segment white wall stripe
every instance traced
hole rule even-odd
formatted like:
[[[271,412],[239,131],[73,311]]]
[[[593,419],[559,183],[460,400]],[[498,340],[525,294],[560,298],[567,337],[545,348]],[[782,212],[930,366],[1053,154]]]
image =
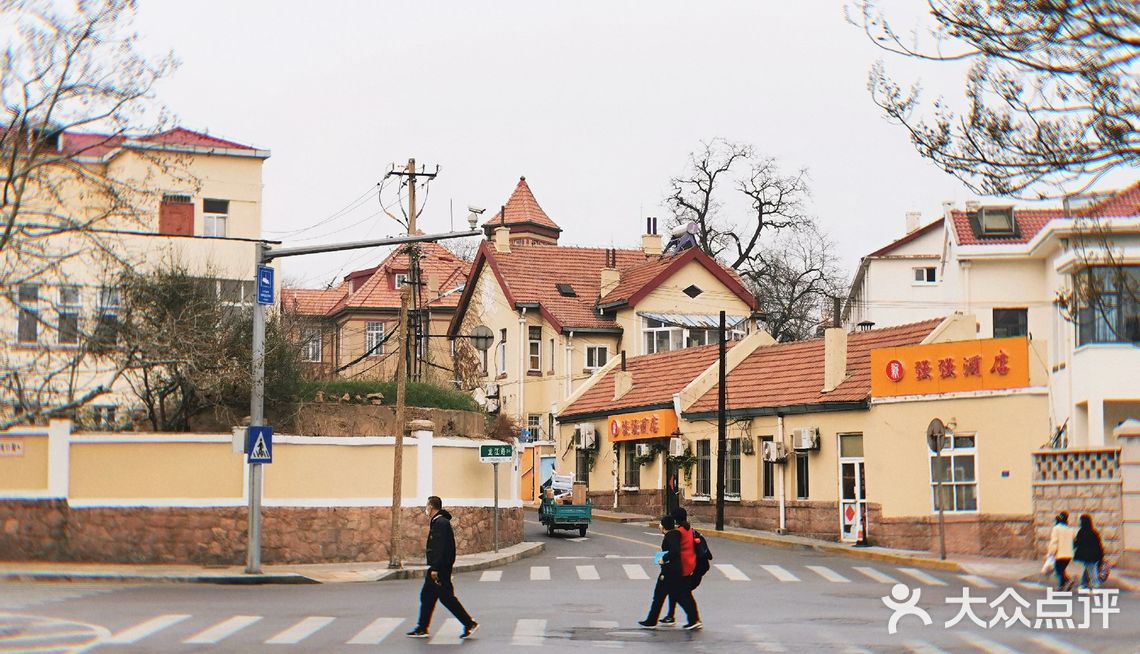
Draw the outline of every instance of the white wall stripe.
[[[69,499],[69,505],[76,508],[129,508],[170,507],[207,508],[230,507],[243,507],[247,505],[246,499],[237,497],[220,498],[79,498]],[[262,506],[284,508],[391,507],[391,498],[377,497],[295,498],[279,498],[265,497]],[[488,508],[494,506],[494,498],[461,498],[448,500],[447,508],[465,507]],[[414,497],[403,499],[402,508],[420,508],[427,502]],[[521,500],[500,499],[499,508],[520,508],[524,505]],[[55,498],[49,493],[41,494],[37,493],[27,499]],[[6,494],[0,494],[0,498],[17,499],[26,494],[17,492],[13,498]]]
[[[837,583],[850,583],[850,579],[845,577],[831,569],[824,566],[811,565],[807,565],[806,568],[814,572],[830,582]]]
[[[535,581],[547,581],[551,579],[550,572],[550,568],[547,566],[532,566],[530,569],[530,580]]]
[[[355,644],[372,645],[378,644],[391,634],[404,620],[401,618],[386,618],[382,617],[375,620],[359,632],[345,644],[353,645]]]
[[[779,565],[762,565],[761,568],[762,568],[778,580],[782,582],[798,582],[801,580],[790,572]]]
[[[986,579],[979,576],[967,574],[963,574],[958,576],[964,581],[976,587],[989,589],[998,587],[995,584]]]
[[[580,580],[589,581],[598,580],[600,579],[599,574],[595,566],[591,565],[580,565],[576,567],[578,576]]]
[[[190,614],[167,614],[156,617],[118,632],[101,642],[115,644],[130,644],[190,618]]]
[[[464,628],[456,618],[448,618],[443,625],[429,641],[429,645],[457,645],[463,642],[460,636]]]
[[[941,580],[932,576],[925,572],[916,568],[905,567],[901,567],[897,570],[917,580],[922,583],[934,586],[945,586],[947,584]]]
[[[875,569],[870,567],[856,566],[853,569],[873,580],[880,583],[888,583],[893,584],[900,583],[898,580]]]
[[[511,646],[536,647],[544,646],[545,641],[545,636],[547,621],[544,619],[518,619],[516,623],[511,642]]]
[[[648,580],[649,576],[640,564],[623,564],[623,568],[628,579],[633,580]]]
[[[244,616],[238,615],[206,629],[184,640],[184,644],[214,644],[261,620],[263,616]]]
[[[497,582],[502,580],[503,570],[485,570],[481,576],[480,581],[485,582]]]
[[[749,577],[741,571],[734,565],[729,564],[715,564],[715,568],[725,576],[729,581],[750,581]]]
[[[305,618],[294,625],[265,641],[266,644],[295,644],[300,642],[335,621],[336,617],[313,616]]]

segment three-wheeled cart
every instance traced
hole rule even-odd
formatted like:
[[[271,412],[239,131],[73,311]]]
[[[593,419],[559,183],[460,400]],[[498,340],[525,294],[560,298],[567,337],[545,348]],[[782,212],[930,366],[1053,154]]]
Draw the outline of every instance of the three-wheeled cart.
[[[592,517],[592,503],[588,498],[585,504],[560,504],[557,500],[550,498],[543,498],[539,511],[540,522],[546,526],[548,535],[552,535],[556,529],[563,530],[570,530],[577,529],[580,536],[585,536]]]

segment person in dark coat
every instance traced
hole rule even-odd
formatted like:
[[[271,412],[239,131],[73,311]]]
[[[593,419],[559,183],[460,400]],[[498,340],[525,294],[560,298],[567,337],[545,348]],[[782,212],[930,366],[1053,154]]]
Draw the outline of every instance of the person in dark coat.
[[[417,626],[406,635],[415,638],[426,638],[437,600],[453,614],[464,627],[461,638],[465,639],[471,636],[479,626],[466,611],[455,595],[451,577],[456,555],[456,547],[451,522],[451,514],[442,508],[442,500],[437,496],[430,496],[425,510],[429,518],[429,531],[426,544],[426,560],[428,568],[420,595],[420,612]]]
[[[686,578],[690,581],[690,591],[695,591],[711,567],[712,554],[703,535],[692,527],[687,518],[687,512],[684,508],[680,507],[671,512],[678,529],[682,534],[682,544],[691,539],[693,543],[694,559],[694,573]],[[661,624],[671,625],[675,624],[676,600],[669,598],[666,615],[660,620]]]
[[[1074,539],[1073,562],[1080,564],[1082,568],[1079,578],[1081,588],[1089,589],[1100,585],[1100,569],[1104,556],[1104,549],[1100,534],[1094,528],[1091,515],[1083,513],[1079,520],[1079,528]]]
[[[701,629],[703,625],[700,620],[698,609],[691,593],[691,582],[686,576],[682,556],[682,533],[676,529],[675,520],[670,516],[662,516],[660,524],[664,535],[661,547],[663,555],[660,561],[660,569],[649,614],[645,620],[638,622],[642,627],[650,629],[657,627],[657,619],[667,597],[673,600],[682,607],[689,622],[683,627],[687,630]]]

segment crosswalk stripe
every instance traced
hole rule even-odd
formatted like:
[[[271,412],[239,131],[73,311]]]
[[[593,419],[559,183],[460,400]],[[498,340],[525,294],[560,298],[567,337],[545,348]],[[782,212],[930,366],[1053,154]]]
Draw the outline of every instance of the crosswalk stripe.
[[[530,580],[535,581],[547,581],[551,579],[550,572],[550,568],[547,566],[532,566],[530,569]]]
[[[782,582],[798,582],[801,580],[790,572],[779,565],[761,565],[762,568],[778,580]]]
[[[535,647],[544,646],[547,621],[544,619],[521,619],[517,620],[511,642],[512,646],[528,646]]]
[[[906,648],[915,654],[949,654],[948,652],[929,643],[922,641],[913,641],[906,644]]]
[[[265,642],[267,644],[295,644],[310,636],[335,621],[335,617],[317,616],[311,616],[305,618],[294,625],[277,634]]]
[[[870,567],[856,566],[853,569],[859,572],[873,580],[880,583],[886,583],[895,584],[900,583],[897,579],[885,574],[880,571]]]
[[[460,636],[463,630],[462,626],[458,620],[454,618],[448,618],[443,625],[429,641],[429,645],[457,645],[462,643]]]
[[[959,634],[960,638],[989,654],[1019,654],[1017,650],[1012,649],[992,640],[976,634]]]
[[[503,570],[487,570],[482,573],[480,581],[485,582],[497,582],[502,580]]]
[[[930,575],[923,571],[916,568],[904,567],[898,569],[899,571],[925,584],[936,586],[943,586],[947,585],[945,582]]]
[[[0,640],[0,645],[10,645],[20,643],[33,643],[38,641],[51,640],[60,641],[58,640],[76,639],[85,637],[90,638],[94,635],[88,630],[82,630],[68,629],[70,630],[46,632],[42,633],[13,636],[3,636]],[[20,652],[29,651],[22,648],[16,650],[12,650],[7,648],[0,648],[0,652]],[[51,646],[54,649],[70,649],[71,645],[65,646],[57,644]]]
[[[261,620],[263,616],[235,616],[206,629],[181,642],[187,644],[214,644]]]
[[[1089,654],[1089,651],[1070,644],[1055,637],[1047,634],[1041,634],[1029,637],[1029,639],[1046,649],[1052,652],[1056,652],[1060,654]]]
[[[808,565],[805,567],[819,575],[829,582],[838,583],[850,583],[851,580],[824,566]]]
[[[156,617],[118,632],[100,642],[111,644],[130,644],[190,618],[189,614],[169,614]]]
[[[596,567],[592,565],[580,565],[576,567],[578,576],[580,580],[599,580],[600,577]]]
[[[384,618],[383,617],[375,620],[349,640],[346,644],[356,644],[371,645],[378,644],[382,641],[403,622],[403,618]]]
[[[996,585],[984,578],[974,575],[964,574],[959,576],[962,580],[978,588],[996,588]]]
[[[641,565],[637,564],[623,564],[623,568],[629,580],[648,580],[649,576]]]
[[[729,581],[750,581],[749,577],[741,571],[734,565],[730,564],[715,564],[715,566]]]

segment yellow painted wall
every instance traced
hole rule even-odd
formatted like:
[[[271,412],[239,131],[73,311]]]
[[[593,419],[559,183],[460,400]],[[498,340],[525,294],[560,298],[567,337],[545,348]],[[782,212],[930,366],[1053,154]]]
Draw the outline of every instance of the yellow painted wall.
[[[230,443],[73,443],[71,448],[70,497],[74,499],[145,498],[238,498],[242,497],[243,457],[233,453]]]
[[[0,441],[22,442],[24,451],[23,457],[0,457],[0,491],[46,491],[48,487],[48,439],[44,436],[0,436]]]
[[[365,446],[298,444],[279,443],[274,445],[274,462],[264,467],[266,497],[281,498],[391,497],[392,493],[393,466],[393,447],[388,445]],[[417,448],[412,444],[403,447],[403,471],[401,487],[404,498],[415,496],[417,473],[416,464]]]
[[[487,463],[480,463],[478,459],[478,450],[473,448],[434,448],[432,492],[443,499],[446,508],[449,498],[492,498],[494,491],[494,465]],[[516,499],[510,497],[512,467],[508,464],[499,464],[499,500]]]

